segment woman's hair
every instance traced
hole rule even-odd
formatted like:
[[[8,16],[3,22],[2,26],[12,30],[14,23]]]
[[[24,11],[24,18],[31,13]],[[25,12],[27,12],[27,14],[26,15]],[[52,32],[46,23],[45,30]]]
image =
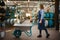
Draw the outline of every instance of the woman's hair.
[[[40,9],[44,9],[44,8],[43,4],[40,4]]]

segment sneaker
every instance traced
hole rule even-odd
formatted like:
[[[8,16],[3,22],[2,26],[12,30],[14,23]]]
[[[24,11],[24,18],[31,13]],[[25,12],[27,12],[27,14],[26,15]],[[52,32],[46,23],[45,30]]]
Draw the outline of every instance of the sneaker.
[[[47,38],[51,35],[49,34],[45,37]]]
[[[43,36],[41,35],[36,36],[39,38]]]

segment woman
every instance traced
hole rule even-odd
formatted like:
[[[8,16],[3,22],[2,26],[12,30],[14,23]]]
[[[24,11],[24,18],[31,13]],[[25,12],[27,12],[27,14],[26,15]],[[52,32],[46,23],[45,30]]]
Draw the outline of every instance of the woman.
[[[43,30],[45,30],[46,34],[46,38],[50,37],[49,36],[49,34],[46,28],[45,29],[45,25],[44,14],[44,8],[42,4],[40,4],[40,9],[38,13],[38,23],[39,35],[36,37],[42,37],[41,32]]]

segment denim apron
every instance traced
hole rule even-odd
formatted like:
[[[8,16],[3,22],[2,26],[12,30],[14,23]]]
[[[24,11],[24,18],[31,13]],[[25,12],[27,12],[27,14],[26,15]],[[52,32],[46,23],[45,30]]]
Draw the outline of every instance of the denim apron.
[[[45,21],[46,20],[42,19],[42,23],[39,23],[41,18],[41,11],[39,11],[38,14],[38,29],[40,30],[44,30],[45,28]]]

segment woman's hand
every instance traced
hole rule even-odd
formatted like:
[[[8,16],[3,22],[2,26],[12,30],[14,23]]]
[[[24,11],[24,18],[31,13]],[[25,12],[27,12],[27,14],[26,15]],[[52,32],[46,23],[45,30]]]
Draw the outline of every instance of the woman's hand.
[[[39,23],[42,23],[42,21],[41,19]]]

